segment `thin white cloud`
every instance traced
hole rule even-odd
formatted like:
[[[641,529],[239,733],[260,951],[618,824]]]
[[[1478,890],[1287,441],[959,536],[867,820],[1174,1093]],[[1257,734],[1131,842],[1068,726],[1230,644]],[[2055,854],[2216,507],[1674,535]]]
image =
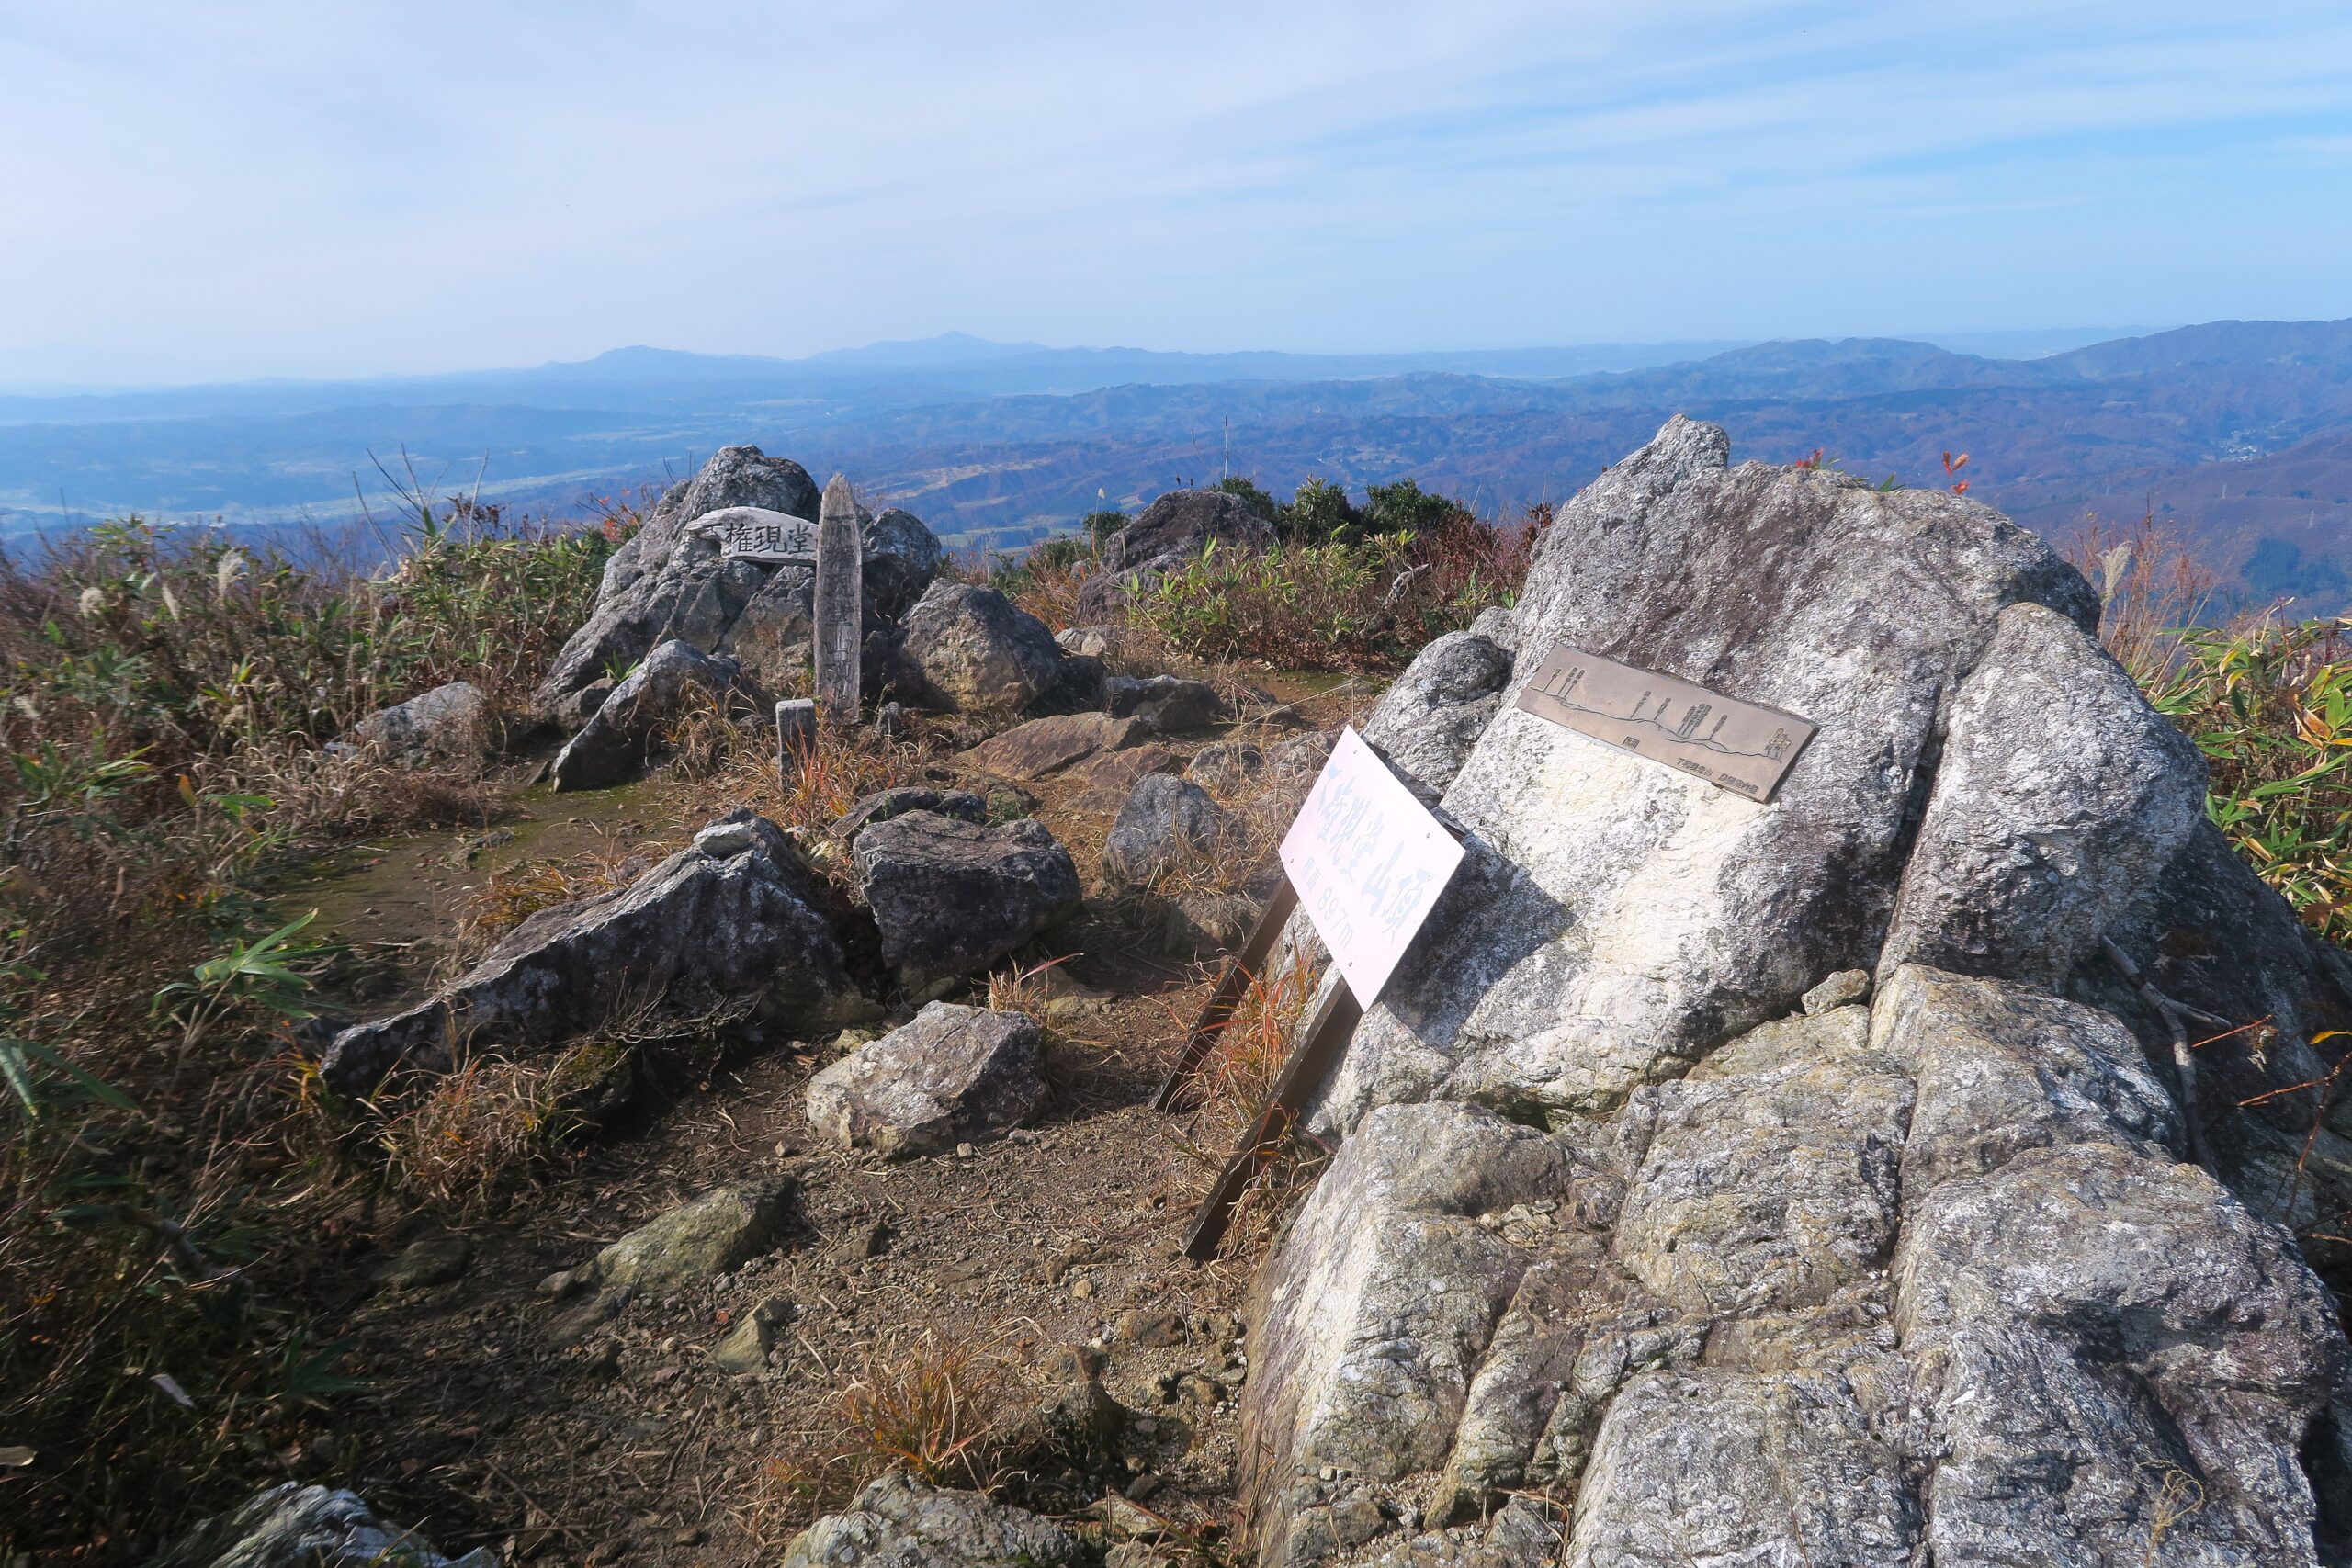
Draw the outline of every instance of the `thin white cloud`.
[[[1986,326],[2349,311],[2328,264],[2352,238],[2346,173],[2331,155],[2352,125],[2352,22],[2338,5],[2278,4],[2225,17],[2181,4],[1982,5],[1554,4],[1287,6],[446,4],[61,4],[0,14],[0,353],[44,342],[232,372],[424,368],[577,355],[626,341],[778,354],[958,327],[997,335],[1174,346],[1361,347],[1893,329],[1924,321]]]

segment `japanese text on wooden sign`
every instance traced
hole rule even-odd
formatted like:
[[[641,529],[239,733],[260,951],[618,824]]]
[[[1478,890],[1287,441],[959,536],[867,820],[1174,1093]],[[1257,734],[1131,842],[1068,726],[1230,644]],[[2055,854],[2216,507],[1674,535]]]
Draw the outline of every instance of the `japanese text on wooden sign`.
[[[1516,699],[1520,708],[1618,749],[1653,759],[1757,801],[1768,801],[1815,732],[1816,726],[1792,714],[1724,696],[1684,680],[1622,664],[1562,643],[1552,649]]]
[[[695,529],[718,535],[723,559],[741,558],[763,563],[813,563],[816,557],[816,526],[808,521],[768,509],[746,506],[723,509],[696,521]]]
[[[1280,859],[1303,905],[1358,1001],[1368,1008],[1375,999],[1464,854],[1462,846],[1351,728],[1345,729],[1281,846]]]

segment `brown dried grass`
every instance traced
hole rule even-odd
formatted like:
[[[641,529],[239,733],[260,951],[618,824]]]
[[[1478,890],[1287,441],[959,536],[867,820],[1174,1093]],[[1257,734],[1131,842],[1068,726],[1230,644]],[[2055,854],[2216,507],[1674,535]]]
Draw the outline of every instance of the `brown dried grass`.
[[[868,1482],[891,1469],[902,1469],[937,1485],[988,1492],[1003,1479],[1006,1447],[1017,1430],[1023,1404],[1022,1382],[1002,1354],[978,1339],[929,1328],[892,1336],[865,1348],[855,1365],[827,1370],[835,1383],[763,1467],[763,1523],[780,1529],[841,1506]]]

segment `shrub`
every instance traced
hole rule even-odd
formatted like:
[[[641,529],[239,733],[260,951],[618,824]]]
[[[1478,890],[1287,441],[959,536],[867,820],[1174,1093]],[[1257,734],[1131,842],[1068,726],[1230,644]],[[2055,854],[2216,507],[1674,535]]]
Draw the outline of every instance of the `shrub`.
[[[1354,543],[1362,537],[1363,519],[1350,502],[1344,489],[1318,477],[1311,477],[1300,483],[1292,500],[1276,516],[1278,531],[1285,542],[1296,544]]]
[[[1211,489],[1239,498],[1255,513],[1271,522],[1276,520],[1280,508],[1272,495],[1249,478],[1236,475],[1221,479]]]
[[[1279,668],[1387,673],[1399,670],[1430,637],[1467,626],[1482,607],[1513,599],[1550,513],[1547,509],[1532,510],[1519,526],[1504,528],[1485,524],[1449,504],[1443,519],[1428,531],[1373,535],[1359,544],[1288,544],[1258,553],[1214,546],[1129,604],[1129,621],[1150,629],[1182,655],[1215,661],[1250,658]]]
[[[2284,624],[2256,618],[2229,627],[2191,629],[2179,635],[2180,659],[2150,681],[2150,698],[2194,739],[2211,766],[2208,815],[2262,878],[2283,894],[2310,925],[2333,942],[2352,942],[2352,621],[2334,619]]]

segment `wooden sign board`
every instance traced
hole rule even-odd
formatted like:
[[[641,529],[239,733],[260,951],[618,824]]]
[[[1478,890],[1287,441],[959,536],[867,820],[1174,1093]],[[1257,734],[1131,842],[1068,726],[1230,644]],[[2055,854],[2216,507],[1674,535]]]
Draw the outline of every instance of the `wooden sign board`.
[[[817,532],[813,629],[814,695],[820,712],[837,723],[854,723],[860,708],[861,660],[864,637],[863,592],[863,534],[854,495],[845,476],[834,474],[824,491]]]
[[[1769,801],[1817,729],[1814,724],[1792,714],[1729,697],[1678,678],[1629,666],[1562,644],[1552,649],[1516,699],[1520,708],[1617,749],[1667,764],[1753,800]]]
[[[1464,856],[1463,847],[1350,726],[1344,730],[1279,850],[1285,873],[1360,1005],[1372,1005]]]
[[[814,564],[817,553],[817,526],[805,519],[763,508],[743,506],[722,509],[707,514],[693,525],[696,532],[715,533],[720,541],[722,558],[741,558],[764,564]]]

